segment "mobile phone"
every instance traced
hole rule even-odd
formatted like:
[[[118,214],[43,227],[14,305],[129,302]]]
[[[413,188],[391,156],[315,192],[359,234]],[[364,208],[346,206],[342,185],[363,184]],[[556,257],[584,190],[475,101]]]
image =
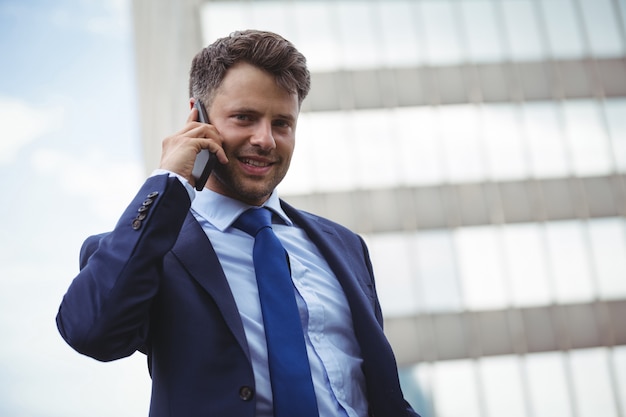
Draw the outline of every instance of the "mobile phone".
[[[197,191],[202,191],[217,160],[216,155],[207,149],[202,149],[196,157],[192,173],[195,183],[195,187]],[[198,121],[204,123],[209,123],[207,112],[201,100],[196,98],[194,106],[198,111]]]

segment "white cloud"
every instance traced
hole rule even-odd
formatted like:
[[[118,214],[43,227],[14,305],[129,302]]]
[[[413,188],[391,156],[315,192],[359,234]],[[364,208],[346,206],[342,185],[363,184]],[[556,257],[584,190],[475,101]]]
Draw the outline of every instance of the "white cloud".
[[[34,14],[60,28],[75,29],[109,37],[119,38],[127,36],[130,32],[131,26],[131,0],[73,0],[65,1],[61,0],[55,3],[51,3],[36,11],[29,2],[8,2],[0,1],[0,14],[10,16],[13,20],[30,21]]]
[[[130,18],[131,14],[129,0],[109,0],[103,1],[87,0],[88,2],[98,4],[103,8],[102,14],[92,16],[85,20],[84,24],[84,28],[90,32],[99,35],[115,37],[121,37],[130,33]]]
[[[94,212],[103,219],[110,219],[119,215],[123,210],[137,191],[145,176],[142,165],[137,161],[119,162],[115,161],[113,156],[106,155],[104,150],[93,148],[70,154],[56,149],[43,149],[35,150],[30,160],[36,171],[46,176],[48,182],[53,177],[56,184],[66,193],[79,196],[89,202]]]
[[[16,155],[19,149],[47,132],[59,129],[63,125],[64,112],[62,108],[57,106],[53,107],[35,107],[24,101],[9,97],[0,97],[0,165],[12,162]]]
[[[46,18],[56,26],[63,29],[75,29],[88,32],[92,34],[113,38],[124,38],[130,33],[131,25],[131,9],[129,0],[74,0],[73,4],[68,6],[67,2],[61,2],[50,6],[46,13]]]

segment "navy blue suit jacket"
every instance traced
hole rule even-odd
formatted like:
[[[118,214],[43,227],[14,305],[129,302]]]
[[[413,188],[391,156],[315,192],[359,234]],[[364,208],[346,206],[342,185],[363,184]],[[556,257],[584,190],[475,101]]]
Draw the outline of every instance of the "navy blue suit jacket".
[[[57,316],[57,325],[62,336],[76,351],[102,361],[109,361],[128,356],[139,350],[147,354],[152,381],[151,417],[193,417],[198,416],[253,417],[255,413],[254,378],[243,326],[232,293],[210,242],[194,217],[189,213],[190,201],[186,191],[177,179],[162,175],[149,178],[125,212],[112,232],[87,239],[81,251],[81,270],[64,297]],[[284,210],[293,221],[305,230],[324,256],[343,287],[351,309],[357,339],[362,351],[370,414],[377,417],[418,416],[404,400],[398,381],[396,361],[382,329],[382,317],[367,249],[361,238],[340,225],[295,209],[282,201]],[[143,206],[146,217],[137,221],[138,208]],[[150,194],[151,203],[144,204]]]

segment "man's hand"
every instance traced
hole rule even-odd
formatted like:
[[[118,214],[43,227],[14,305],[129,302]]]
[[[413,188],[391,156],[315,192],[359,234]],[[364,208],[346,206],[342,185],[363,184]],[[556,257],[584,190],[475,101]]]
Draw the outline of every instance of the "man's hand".
[[[188,180],[190,184],[195,185],[192,175],[192,171],[197,154],[203,149],[208,149],[210,152],[215,153],[220,163],[225,164],[229,162],[222,147],[222,137],[213,125],[202,123],[196,121],[198,116],[197,109],[193,108],[189,115],[184,128],[180,131],[164,139],[162,146],[162,152],[160,164],[160,168],[173,172],[182,176]]]

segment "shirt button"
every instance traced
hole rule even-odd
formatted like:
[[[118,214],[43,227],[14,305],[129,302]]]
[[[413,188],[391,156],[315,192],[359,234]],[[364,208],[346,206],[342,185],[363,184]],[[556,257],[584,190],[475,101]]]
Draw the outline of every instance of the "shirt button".
[[[254,394],[254,392],[252,388],[248,386],[242,386],[239,391],[239,395],[241,399],[245,401],[249,401],[253,398]]]

